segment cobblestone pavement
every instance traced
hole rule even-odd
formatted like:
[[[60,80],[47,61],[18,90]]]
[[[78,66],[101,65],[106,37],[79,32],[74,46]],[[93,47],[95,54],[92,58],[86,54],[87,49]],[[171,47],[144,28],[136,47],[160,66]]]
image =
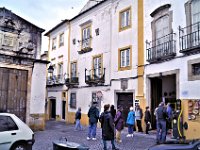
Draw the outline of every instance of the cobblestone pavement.
[[[46,129],[43,131],[39,131],[35,132],[35,143],[33,146],[33,150],[53,150],[53,141],[58,140],[63,137],[65,137],[71,142],[75,142],[79,143],[84,144],[90,147],[90,150],[102,150],[103,146],[101,138],[101,130],[99,127],[97,130],[97,140],[95,141],[89,140],[91,141],[87,141],[86,136],[87,138],[87,126],[86,128],[85,126],[83,131],[74,131],[74,125],[66,125],[66,123],[65,122],[47,121],[46,124]],[[122,143],[115,145],[121,150],[146,150],[151,146],[155,144],[155,135],[152,134],[148,135],[138,133],[134,133],[134,137],[126,137],[127,131],[126,127],[122,133]],[[107,142],[108,149],[110,150],[111,148],[110,142]]]

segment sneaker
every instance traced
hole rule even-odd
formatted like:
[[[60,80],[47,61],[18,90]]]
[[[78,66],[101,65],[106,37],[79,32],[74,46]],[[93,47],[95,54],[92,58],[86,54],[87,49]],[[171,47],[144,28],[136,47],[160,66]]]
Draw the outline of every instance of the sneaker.
[[[90,137],[87,137],[87,140],[90,140]]]
[[[97,140],[95,139],[97,138],[92,138],[93,141]]]
[[[131,137],[133,137],[133,134],[131,134]]]
[[[129,134],[125,137],[131,137],[131,134]]]
[[[122,143],[122,140],[116,140],[117,143]]]

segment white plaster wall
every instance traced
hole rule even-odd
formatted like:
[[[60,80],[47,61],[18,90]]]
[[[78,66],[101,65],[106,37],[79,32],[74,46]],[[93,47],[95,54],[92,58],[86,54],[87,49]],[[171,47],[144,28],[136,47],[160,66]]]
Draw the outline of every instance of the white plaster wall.
[[[173,12],[173,17],[172,28],[174,33],[176,33],[176,51],[177,55],[175,59],[168,61],[156,64],[152,64],[148,65],[149,62],[145,62],[148,66],[145,66],[145,75],[155,74],[156,73],[169,71],[178,69],[180,70],[179,83],[179,90],[181,91],[177,91],[181,94],[176,98],[187,99],[195,99],[200,97],[200,93],[198,91],[200,83],[200,81],[199,80],[193,81],[188,81],[188,60],[194,59],[200,57],[200,54],[190,55],[192,56],[181,57],[184,55],[181,53],[179,53],[180,48],[179,47],[179,33],[178,28],[179,26],[184,27],[186,26],[186,22],[185,9],[184,4],[188,1],[186,0],[175,0],[177,1],[171,0],[164,0],[166,1],[160,0],[145,0],[144,3],[144,22],[145,20],[144,29],[144,45],[146,45],[145,40],[152,41],[152,38],[151,23],[153,19],[150,15],[155,9],[165,4],[171,4],[170,10],[174,11]],[[147,82],[145,78],[145,85],[144,89],[145,95],[148,91],[148,88],[146,84]],[[144,50],[146,54],[146,49],[144,49]],[[146,61],[146,56],[145,59]]]
[[[114,79],[119,78],[123,78],[132,77],[137,75],[137,64],[138,58],[137,60],[138,54],[138,48],[137,41],[138,43],[137,32],[137,22],[138,24],[137,18],[137,1],[129,0],[123,1],[125,0],[119,0],[121,1],[116,1],[113,3],[112,12],[112,48],[111,59],[112,63],[111,70],[111,78]],[[131,45],[132,47],[132,70],[122,71],[118,71],[118,49],[121,48]],[[132,27],[126,30],[119,32],[119,13],[120,11],[129,7],[131,6],[132,12]]]
[[[67,63],[68,65],[68,45],[69,31],[69,27],[67,23],[65,23],[59,27],[52,32],[50,34],[50,46],[49,57],[49,61],[53,64],[57,64],[61,62],[63,62],[63,75],[64,73],[68,74]],[[60,34],[61,34],[64,33],[64,46],[59,47],[59,38]],[[52,42],[53,38],[55,38],[56,36],[56,49],[54,50],[52,50]],[[57,75],[58,73],[58,69],[54,68],[54,75]],[[62,56],[63,54],[63,59],[59,58],[59,56]],[[54,58],[56,59],[53,61],[51,61]],[[56,66],[57,68],[57,65]]]
[[[85,79],[85,68],[89,70],[92,69],[92,64],[93,56],[101,54],[103,55],[103,68],[106,68],[105,84],[109,84],[110,78],[110,50],[111,52],[110,41],[111,35],[110,30],[111,24],[110,19],[111,12],[110,10],[111,6],[110,2],[104,2],[106,3],[100,6],[102,7],[97,7],[93,10],[73,20],[71,24],[71,38],[70,43],[71,41],[70,48],[70,61],[77,61],[78,71],[79,82],[79,86],[86,86]],[[81,44],[77,40],[81,41],[81,31],[82,33],[81,26],[82,24],[87,22],[88,21],[92,22],[91,23],[91,34],[92,38],[91,45],[92,50],[93,51],[82,54],[77,54],[79,53],[77,52],[81,50]],[[99,28],[99,34],[100,35],[96,36],[95,29],[96,29]],[[76,39],[76,43],[75,46],[72,42],[73,39]]]
[[[34,65],[32,77],[31,86],[31,93],[30,110],[30,114],[44,114],[45,112],[45,100],[46,82],[46,64],[40,63],[35,62]]]
[[[62,97],[62,91],[64,91],[60,88],[54,88],[54,89],[48,92],[48,99],[50,99],[50,97],[55,97],[56,103],[56,115],[62,116],[62,100],[63,102]]]

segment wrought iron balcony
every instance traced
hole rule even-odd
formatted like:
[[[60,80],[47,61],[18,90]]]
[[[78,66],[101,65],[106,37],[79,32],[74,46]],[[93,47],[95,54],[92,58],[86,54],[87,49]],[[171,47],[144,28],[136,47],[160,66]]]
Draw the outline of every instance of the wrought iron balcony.
[[[65,80],[65,84],[68,88],[69,87],[75,86],[79,84],[79,78],[77,77],[73,77],[69,78],[66,78]]]
[[[47,86],[59,85],[63,85],[64,83],[64,76],[62,75],[56,75],[58,76],[54,75],[47,78],[47,84],[46,82]]]
[[[77,52],[80,54],[86,53],[92,51],[92,48],[90,47],[91,43],[91,38],[93,37],[90,37],[86,39],[81,40],[83,41],[77,41],[80,43],[81,42],[81,50]]]
[[[179,36],[180,52],[183,53],[187,53],[200,52],[200,22],[193,24],[189,26],[183,28],[179,27]]]
[[[175,33],[170,33],[172,34],[169,34],[153,41],[148,42],[147,40],[146,43],[146,51],[147,61],[151,63],[165,60],[170,59],[172,59],[176,54],[176,46]]]
[[[91,85],[99,85],[104,84],[105,80],[105,68],[100,68],[96,69],[93,69],[89,70],[85,69],[85,83]]]

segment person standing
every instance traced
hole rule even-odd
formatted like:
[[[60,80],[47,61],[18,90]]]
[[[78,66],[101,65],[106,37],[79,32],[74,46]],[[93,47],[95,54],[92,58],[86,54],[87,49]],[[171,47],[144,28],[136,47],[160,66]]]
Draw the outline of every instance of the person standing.
[[[135,111],[134,113],[133,108],[131,105],[130,110],[128,114],[127,121],[126,122],[128,126],[128,133],[127,137],[133,137],[133,127],[135,123]]]
[[[92,137],[92,140],[96,140],[96,130],[97,124],[99,117],[99,110],[97,108],[97,102],[93,102],[91,107],[90,108],[88,112],[89,121],[89,125],[88,132],[87,140],[90,140]]]
[[[75,115],[75,122],[76,120],[75,130],[83,130],[82,126],[80,122],[81,118],[81,108],[79,107]]]
[[[150,120],[151,122],[151,116],[149,108],[149,106],[146,107],[146,108],[144,120],[146,125],[146,132],[145,130],[146,134],[149,134],[149,131],[151,123]]]
[[[142,127],[142,122],[143,114],[142,110],[139,105],[136,105],[136,109],[135,114],[136,121],[138,130],[138,132],[143,132]]]
[[[166,109],[164,106],[165,105],[164,102],[161,102],[158,107],[155,113],[156,113],[156,117],[157,121],[156,119],[157,123],[156,121],[157,131],[157,137],[156,135],[157,144],[164,143],[166,140],[166,118],[167,114]]]
[[[115,110],[114,105],[111,105],[110,110],[110,112],[114,120],[116,113],[116,108]]]
[[[110,106],[109,104],[105,105],[104,106],[104,112],[100,115],[100,119],[99,119],[101,123],[102,131],[102,138],[104,146],[104,150],[107,150],[107,143],[105,142],[110,141],[111,141],[112,149],[113,150],[118,150],[118,148],[116,148],[114,141],[114,123],[113,118],[109,110]]]
[[[166,110],[167,112],[167,130],[166,135],[168,132],[170,128],[171,130],[172,126],[172,116],[173,118],[172,114],[173,116],[173,111],[170,103],[168,103],[167,106]]]
[[[122,114],[123,110],[123,107],[120,105],[119,104],[117,112],[115,116],[114,120],[116,131],[116,140],[119,144],[120,143],[122,142],[121,137],[121,131],[123,130],[124,126],[124,119]]]

